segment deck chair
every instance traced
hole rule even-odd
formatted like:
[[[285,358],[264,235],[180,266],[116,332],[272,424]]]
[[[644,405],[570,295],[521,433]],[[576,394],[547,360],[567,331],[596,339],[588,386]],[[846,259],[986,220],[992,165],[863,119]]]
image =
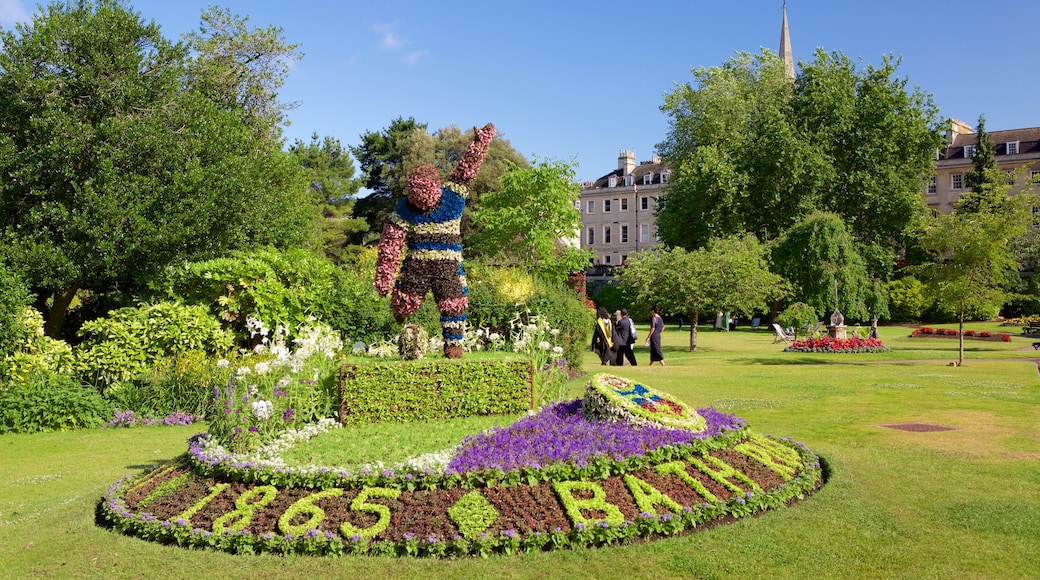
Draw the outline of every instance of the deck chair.
[[[756,317],[752,319],[751,326],[752,330],[757,330],[760,326],[761,322],[761,318]]]
[[[815,327],[809,334],[810,338],[814,336],[819,332],[823,325],[823,321],[820,321]]]
[[[792,342],[792,337],[785,332],[783,328],[777,323],[773,323],[772,327],[775,333],[775,337],[773,343],[784,342]]]

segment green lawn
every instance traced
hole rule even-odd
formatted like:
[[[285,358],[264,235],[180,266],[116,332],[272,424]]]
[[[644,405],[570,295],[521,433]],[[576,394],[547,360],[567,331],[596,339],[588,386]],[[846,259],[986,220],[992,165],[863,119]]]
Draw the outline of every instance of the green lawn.
[[[614,371],[671,393],[697,407],[712,405],[745,418],[756,431],[801,440],[823,457],[830,472],[829,482],[815,495],[794,507],[681,537],[620,547],[450,561],[344,557],[332,558],[241,556],[163,546],[109,532],[93,525],[94,508],[104,489],[118,478],[180,454],[199,427],[156,427],[0,437],[0,569],[3,577],[163,577],[238,578],[374,577],[379,578],[527,577],[882,578],[1036,578],[1040,572],[1040,382],[1031,339],[1015,336],[1010,343],[968,341],[963,368],[947,366],[957,358],[956,339],[910,339],[908,328],[882,327],[881,337],[893,352],[867,355],[784,354],[767,329],[717,332],[701,327],[698,353],[686,352],[687,334],[670,327],[663,335],[667,367],[648,367],[648,350],[637,347],[638,367],[603,368],[590,352],[585,361],[586,372]],[[882,426],[915,422],[954,427],[950,431],[906,432]],[[975,323],[967,328],[1017,333],[1017,329]],[[581,393],[584,378],[570,383],[575,397]]]

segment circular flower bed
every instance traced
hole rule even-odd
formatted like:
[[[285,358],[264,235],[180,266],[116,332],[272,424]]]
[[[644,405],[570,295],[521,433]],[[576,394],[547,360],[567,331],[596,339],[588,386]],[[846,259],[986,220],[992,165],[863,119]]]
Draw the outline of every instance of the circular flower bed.
[[[754,434],[742,419],[708,408],[694,411],[668,395],[643,386],[638,395],[695,428],[673,428],[661,422],[616,420],[589,419],[585,407],[603,412],[602,387],[613,385],[631,393],[635,384],[616,377],[602,376],[591,381],[586,399],[554,404],[511,425],[468,437],[454,450],[446,464],[435,468],[410,466],[354,473],[334,468],[292,468],[272,457],[231,455],[206,435],[193,437],[187,454],[166,466],[115,482],[99,505],[99,518],[119,531],[147,539],[189,547],[207,547],[239,553],[370,554],[449,557],[546,550],[575,546],[601,546],[684,533],[711,521],[747,516],[763,510],[780,508],[815,491],[823,482],[819,458],[801,443]],[[280,449],[332,427],[329,421],[280,437]]]
[[[791,345],[784,348],[784,352],[815,352],[838,353],[861,353],[886,352],[891,349],[883,345],[881,339],[855,337],[842,339],[838,338],[823,337],[821,338],[809,338],[803,341],[793,341]]]

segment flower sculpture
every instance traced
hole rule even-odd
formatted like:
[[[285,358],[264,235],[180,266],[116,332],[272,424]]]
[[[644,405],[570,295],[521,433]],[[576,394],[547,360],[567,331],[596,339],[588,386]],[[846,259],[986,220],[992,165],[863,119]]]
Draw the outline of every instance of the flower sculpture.
[[[479,129],[475,129],[475,136],[445,184],[441,184],[437,169],[430,165],[421,165],[412,170],[407,181],[407,197],[399,202],[384,227],[379,245],[374,286],[383,297],[392,292],[391,307],[397,321],[402,322],[418,310],[431,289],[439,310],[444,344],[444,357],[461,358],[468,300],[465,273],[463,268],[460,224],[468,192],[468,184],[473,180],[486,156],[497,129],[490,123]],[[402,264],[401,257],[405,247],[408,251]]]

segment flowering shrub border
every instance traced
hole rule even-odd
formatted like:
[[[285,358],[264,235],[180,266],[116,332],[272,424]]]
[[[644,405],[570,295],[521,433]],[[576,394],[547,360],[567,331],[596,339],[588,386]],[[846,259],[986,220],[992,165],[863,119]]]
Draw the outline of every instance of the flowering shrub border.
[[[960,333],[955,329],[948,329],[924,327],[920,327],[912,331],[910,336],[915,338],[924,337],[957,338]],[[993,333],[989,331],[979,331],[967,330],[963,333],[965,338],[977,340],[986,340],[1008,342],[1012,341],[1010,333]]]
[[[866,353],[885,352],[890,351],[889,347],[884,346],[881,339],[852,337],[843,339],[829,337],[815,338],[811,337],[802,341],[795,340],[788,346],[784,348],[784,352],[813,352],[836,353]]]
[[[584,467],[561,465],[503,471],[492,469],[441,475],[386,471],[352,476],[323,469],[304,475],[285,469],[236,468],[204,456],[205,437],[192,438],[192,452],[173,463],[135,477],[122,478],[109,488],[98,507],[98,518],[120,532],[154,541],[194,548],[211,548],[237,553],[258,553],[328,555],[353,554],[448,557],[615,545],[639,539],[661,538],[693,530],[707,522],[740,517],[785,506],[814,492],[824,481],[819,458],[801,443],[754,434],[741,425],[740,429],[723,431],[710,439],[659,448],[643,455],[589,461]]]

